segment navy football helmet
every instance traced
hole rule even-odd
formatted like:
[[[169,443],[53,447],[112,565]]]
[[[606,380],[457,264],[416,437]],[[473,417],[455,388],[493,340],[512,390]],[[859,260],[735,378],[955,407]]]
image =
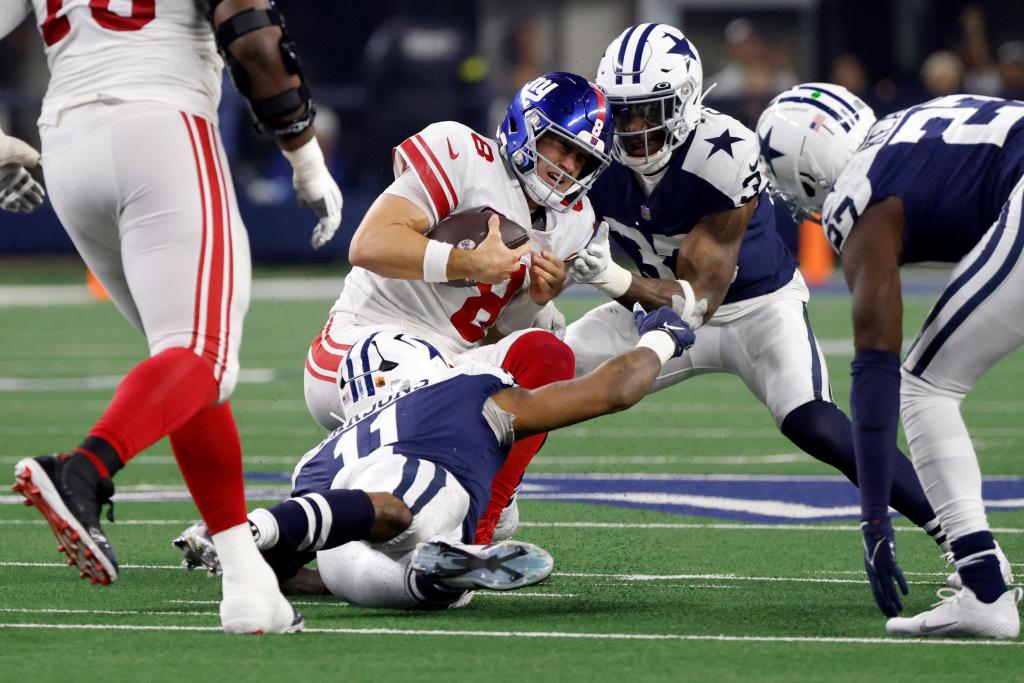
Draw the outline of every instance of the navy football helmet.
[[[598,175],[609,165],[613,133],[605,95],[597,85],[577,75],[561,72],[552,72],[543,75],[526,84],[515,96],[496,134],[500,154],[521,183],[528,196],[537,203],[565,212],[591,188]],[[568,145],[584,150],[588,157],[576,179],[537,152],[537,142],[543,135],[555,135]],[[538,163],[543,160],[561,174],[558,178],[547,178],[538,172]],[[558,189],[569,181],[568,188]]]

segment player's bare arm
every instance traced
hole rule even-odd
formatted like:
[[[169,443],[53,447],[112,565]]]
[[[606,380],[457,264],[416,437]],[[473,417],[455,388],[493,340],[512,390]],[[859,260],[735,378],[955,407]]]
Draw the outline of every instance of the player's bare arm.
[[[707,308],[704,314],[705,321],[711,318],[723,300],[735,274],[740,247],[746,228],[757,207],[758,200],[755,196],[751,201],[735,209],[711,214],[700,220],[682,241],[677,257],[676,270],[677,277],[691,283],[697,301],[707,300]]]
[[[272,135],[293,169],[292,184],[301,205],[311,210],[319,220],[313,230],[311,245],[318,249],[331,239],[340,225],[343,203],[341,191],[329,172],[313,126],[316,109],[293,44],[287,34],[282,17],[268,0],[208,0],[209,14],[218,48],[230,72],[236,88],[246,100],[257,127],[261,132]]]
[[[399,196],[385,193],[377,198],[364,217],[350,244],[349,259],[352,265],[364,268],[384,277],[400,279],[424,279],[424,257],[429,241],[424,235],[430,228],[430,219],[422,209],[412,202]],[[496,284],[508,279],[519,267],[519,258],[529,251],[529,242],[514,250],[508,249],[502,241],[498,227],[499,220],[497,214],[489,220],[488,237],[474,250],[452,249],[447,262],[447,279],[470,279],[485,283]]]
[[[587,375],[576,379],[551,384],[532,391],[513,386],[494,394],[493,399],[499,407],[515,416],[514,425],[516,438],[544,432],[578,423],[591,418],[627,409],[641,400],[663,367],[658,355],[648,348],[637,348],[606,362]]]
[[[902,344],[902,301],[899,262],[902,246],[903,218],[902,201],[893,197],[870,206],[858,220],[844,243],[842,255],[842,268],[853,299],[853,322],[855,351],[872,349],[900,353]]]
[[[300,87],[302,80],[298,74],[290,72],[286,65],[279,45],[283,32],[278,25],[270,24],[239,36],[226,47],[233,58],[243,66],[251,89],[251,97],[255,100],[270,98]],[[268,0],[214,0],[208,3],[213,6],[212,21],[215,30],[220,30],[224,23],[233,17],[249,10],[269,10],[271,6]],[[314,132],[311,126],[292,136],[276,136],[279,146],[286,150],[295,150],[313,138]],[[306,114],[310,105],[308,101],[280,114],[281,123],[289,123]]]

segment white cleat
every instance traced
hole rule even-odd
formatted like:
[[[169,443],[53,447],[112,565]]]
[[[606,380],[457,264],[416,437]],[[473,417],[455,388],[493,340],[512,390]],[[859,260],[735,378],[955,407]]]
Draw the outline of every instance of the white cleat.
[[[265,634],[292,633],[303,630],[304,624],[302,616],[284,597],[275,583],[272,587],[263,586],[243,585],[236,581],[224,580],[223,585],[223,598],[220,604],[220,616],[223,629],[226,633],[237,634]]]
[[[991,604],[981,602],[968,587],[955,592],[948,588],[939,589],[938,594],[941,600],[933,605],[933,609],[908,618],[902,617],[891,618],[886,623],[887,633],[898,635],[937,637],[975,637],[1005,639],[1017,638],[1020,631],[1020,620],[1017,605],[1021,599],[1024,589],[1017,587],[1007,591]]]
[[[492,536],[491,543],[497,543],[511,539],[519,527],[520,516],[516,496],[513,496],[510,502],[502,511]]]
[[[437,581],[450,588],[501,590],[511,590],[536,584],[547,578],[553,570],[554,561],[550,554],[538,546],[518,541],[509,541],[488,545],[468,545],[438,541],[419,543],[412,555],[410,565],[413,571]]]
[[[1005,583],[1009,586],[1013,584],[1014,579],[1011,565],[1008,559],[997,542],[995,544],[995,553],[998,560],[1001,573]],[[963,587],[961,577],[955,569],[947,578],[945,584],[949,587],[958,590]],[[945,553],[942,558],[949,564],[955,566],[955,562],[952,553]]]

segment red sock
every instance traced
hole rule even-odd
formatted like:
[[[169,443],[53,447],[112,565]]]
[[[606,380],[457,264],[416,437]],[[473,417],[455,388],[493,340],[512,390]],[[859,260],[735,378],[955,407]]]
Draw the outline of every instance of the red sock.
[[[229,402],[200,410],[187,422],[171,433],[170,441],[177,462],[198,509],[211,535],[245,522],[247,518],[244,488],[241,447],[236,426]]]
[[[218,394],[218,387],[209,363],[186,348],[177,347],[168,349],[137,364],[121,381],[110,404],[88,435],[103,439],[115,449],[124,464],[141,451],[181,426],[200,410],[213,404]]]
[[[533,389],[555,382],[571,379],[575,372],[575,358],[570,348],[550,333],[538,331],[524,334],[511,344],[501,367],[511,373],[521,387]],[[524,438],[513,443],[505,462],[493,480],[490,500],[478,523],[475,540],[479,545],[489,543],[502,511],[510,500],[520,482],[527,467],[543,444],[548,434],[544,433]]]

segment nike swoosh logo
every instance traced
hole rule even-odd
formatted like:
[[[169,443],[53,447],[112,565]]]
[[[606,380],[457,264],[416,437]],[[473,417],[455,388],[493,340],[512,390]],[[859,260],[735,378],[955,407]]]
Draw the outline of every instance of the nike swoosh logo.
[[[460,155],[460,153],[455,152],[451,144],[450,139],[446,138],[448,145],[448,149],[450,157],[453,160],[457,159]]]
[[[758,167],[758,163],[759,163],[756,159],[749,167],[750,172],[751,171],[756,171]]]
[[[952,622],[930,626],[923,622],[920,626],[920,631],[923,633],[928,633],[940,630],[957,624],[957,621]]]

